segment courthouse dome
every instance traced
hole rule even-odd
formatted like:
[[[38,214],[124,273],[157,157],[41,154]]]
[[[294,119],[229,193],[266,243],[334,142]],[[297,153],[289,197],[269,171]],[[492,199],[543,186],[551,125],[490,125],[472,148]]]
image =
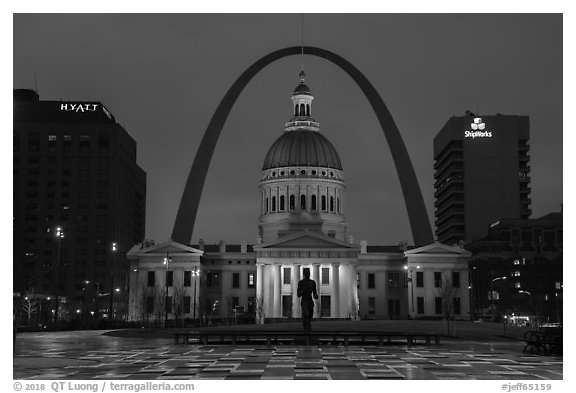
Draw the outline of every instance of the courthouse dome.
[[[309,166],[324,167],[342,170],[341,160],[336,150],[326,137],[316,131],[303,129],[299,130],[287,131],[275,141],[269,150],[265,158],[262,170],[281,167],[296,166]]]

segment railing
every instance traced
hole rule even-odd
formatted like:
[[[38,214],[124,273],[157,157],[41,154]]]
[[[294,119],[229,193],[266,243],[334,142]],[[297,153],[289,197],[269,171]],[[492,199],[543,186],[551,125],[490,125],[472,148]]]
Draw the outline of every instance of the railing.
[[[185,344],[195,343],[204,345],[213,344],[230,344],[235,345],[239,343],[262,344],[270,345],[279,343],[302,344],[306,345],[327,343],[348,345],[353,344],[405,344],[409,346],[418,344],[427,345],[440,343],[439,334],[429,333],[385,332],[372,331],[358,332],[324,331],[303,332],[287,331],[184,331],[174,332],[176,345],[181,342]]]

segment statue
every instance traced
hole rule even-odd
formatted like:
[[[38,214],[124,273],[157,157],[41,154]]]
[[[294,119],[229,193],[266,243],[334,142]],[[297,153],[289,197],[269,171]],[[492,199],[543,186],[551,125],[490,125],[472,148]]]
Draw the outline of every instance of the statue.
[[[311,322],[313,317],[314,311],[314,299],[318,299],[318,296],[315,281],[310,279],[310,268],[304,268],[303,271],[304,278],[298,283],[297,292],[297,296],[301,298],[301,304],[303,327],[304,332],[311,332]]]

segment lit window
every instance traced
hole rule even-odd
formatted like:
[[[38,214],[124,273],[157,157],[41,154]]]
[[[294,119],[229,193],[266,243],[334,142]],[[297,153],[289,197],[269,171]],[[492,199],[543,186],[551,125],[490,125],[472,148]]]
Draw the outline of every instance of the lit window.
[[[520,260],[519,259],[515,259],[514,261],[514,265],[519,265],[520,264]]]
[[[515,288],[518,289],[522,288],[521,287],[521,283],[520,282],[516,282],[515,284]]]
[[[513,271],[512,275],[515,277],[519,277],[521,275],[520,271],[516,270],[514,271]]]
[[[55,135],[48,135],[48,141],[55,141],[57,140],[57,136]]]

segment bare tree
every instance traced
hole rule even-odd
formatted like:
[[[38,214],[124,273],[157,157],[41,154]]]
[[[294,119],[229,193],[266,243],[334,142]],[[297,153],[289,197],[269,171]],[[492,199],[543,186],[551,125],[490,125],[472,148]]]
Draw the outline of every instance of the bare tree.
[[[34,313],[38,310],[39,300],[35,295],[34,295],[32,290],[26,292],[22,303],[22,308],[24,312],[27,316],[27,324],[30,325],[31,318]]]
[[[265,320],[265,305],[263,297],[259,296],[256,299],[255,309],[256,313],[256,323],[259,324],[264,324]]]
[[[233,320],[234,316],[233,298],[231,295],[227,295],[225,299],[226,314],[227,318],[226,319],[228,324],[228,321]]]
[[[138,294],[135,306],[136,312],[140,315],[140,319],[143,326],[149,327],[149,322],[148,299],[150,297],[155,298],[155,287],[149,287],[145,284],[142,284],[140,292]]]
[[[163,324],[165,312],[166,312],[166,288],[160,288],[157,284],[154,288],[154,311],[156,323]]]
[[[442,300],[442,310],[444,318],[446,322],[447,335],[450,336],[450,319],[454,317],[454,301],[456,290],[453,285],[451,280],[444,276],[442,278],[442,286],[438,289],[438,293]]]
[[[355,296],[352,296],[351,303],[351,307],[350,318],[355,321],[359,319],[359,313],[357,301]]]
[[[173,286],[173,311],[175,319],[175,328],[178,324],[183,325],[182,315],[184,311],[184,306],[185,288],[181,285]]]
[[[200,298],[199,306],[199,314],[204,325],[210,325],[212,315],[213,315],[218,307],[218,300],[207,296]]]

